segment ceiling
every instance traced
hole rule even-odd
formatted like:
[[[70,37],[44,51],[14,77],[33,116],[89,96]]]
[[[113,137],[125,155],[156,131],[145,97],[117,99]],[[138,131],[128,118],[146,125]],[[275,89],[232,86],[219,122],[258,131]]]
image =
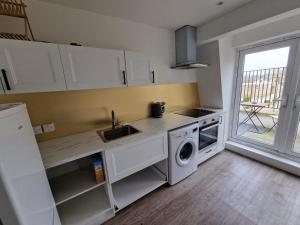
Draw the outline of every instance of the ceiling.
[[[159,27],[170,29],[175,29],[183,25],[189,24],[194,26],[203,24],[214,18],[218,17],[241,6],[252,0],[83,0],[39,0],[41,1],[58,4],[74,8],[86,10],[98,13],[105,15],[117,17],[134,21]],[[216,4],[221,1],[225,2],[220,7]]]

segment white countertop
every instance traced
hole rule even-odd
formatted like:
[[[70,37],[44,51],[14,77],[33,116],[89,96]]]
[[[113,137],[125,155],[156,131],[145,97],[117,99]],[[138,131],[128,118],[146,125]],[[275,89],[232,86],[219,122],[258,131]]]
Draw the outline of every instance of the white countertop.
[[[128,123],[142,132],[134,135],[118,139],[110,142],[104,143],[95,130],[65,137],[51,140],[39,143],[39,147],[46,170],[47,169],[87,156],[113,148],[117,146],[142,140],[153,136],[154,135],[162,134],[176,128],[197,122],[204,119],[222,114],[223,110],[213,110],[217,112],[200,118],[193,118],[172,113],[168,114],[165,114],[163,118],[149,118]]]

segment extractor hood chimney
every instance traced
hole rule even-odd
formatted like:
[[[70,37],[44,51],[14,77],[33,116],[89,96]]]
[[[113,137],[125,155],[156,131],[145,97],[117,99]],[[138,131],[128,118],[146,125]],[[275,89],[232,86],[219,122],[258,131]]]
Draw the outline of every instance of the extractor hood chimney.
[[[201,63],[197,62],[197,28],[189,25],[187,25],[180,28],[175,31],[175,36],[176,58],[176,65],[171,68],[176,69],[187,69],[200,68],[204,68],[208,67],[208,64]]]

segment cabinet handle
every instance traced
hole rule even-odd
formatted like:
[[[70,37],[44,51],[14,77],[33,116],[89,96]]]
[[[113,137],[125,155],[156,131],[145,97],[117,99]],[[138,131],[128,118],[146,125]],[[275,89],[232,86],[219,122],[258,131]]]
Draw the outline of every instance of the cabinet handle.
[[[152,74],[152,80],[153,78],[152,83],[155,83],[155,71],[153,69]]]
[[[122,72],[123,74],[123,84],[126,85],[127,84],[126,81],[126,71],[123,70]]]
[[[2,74],[4,79],[4,82],[8,91],[12,90],[11,89],[7,76],[6,71],[5,69],[1,69]]]

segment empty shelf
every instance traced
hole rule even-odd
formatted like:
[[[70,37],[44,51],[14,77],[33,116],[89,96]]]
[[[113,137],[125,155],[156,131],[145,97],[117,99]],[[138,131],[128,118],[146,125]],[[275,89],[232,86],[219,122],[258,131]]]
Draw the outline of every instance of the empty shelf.
[[[102,186],[85,193],[71,200],[61,204],[57,207],[62,224],[63,225],[81,225],[100,224],[110,218],[114,215],[114,213],[110,205],[103,186]]]
[[[75,197],[102,185],[105,182],[98,184],[96,183],[95,176],[93,172],[94,171],[89,168],[84,168],[86,169],[78,170],[56,177],[49,180],[52,191],[56,204],[57,205],[58,205]]]
[[[153,167],[149,167],[132,175],[117,182],[112,184],[112,189],[115,201],[116,204],[119,210],[125,207],[135,201],[154,190],[162,185],[166,183],[166,177],[163,177],[157,173]]]

